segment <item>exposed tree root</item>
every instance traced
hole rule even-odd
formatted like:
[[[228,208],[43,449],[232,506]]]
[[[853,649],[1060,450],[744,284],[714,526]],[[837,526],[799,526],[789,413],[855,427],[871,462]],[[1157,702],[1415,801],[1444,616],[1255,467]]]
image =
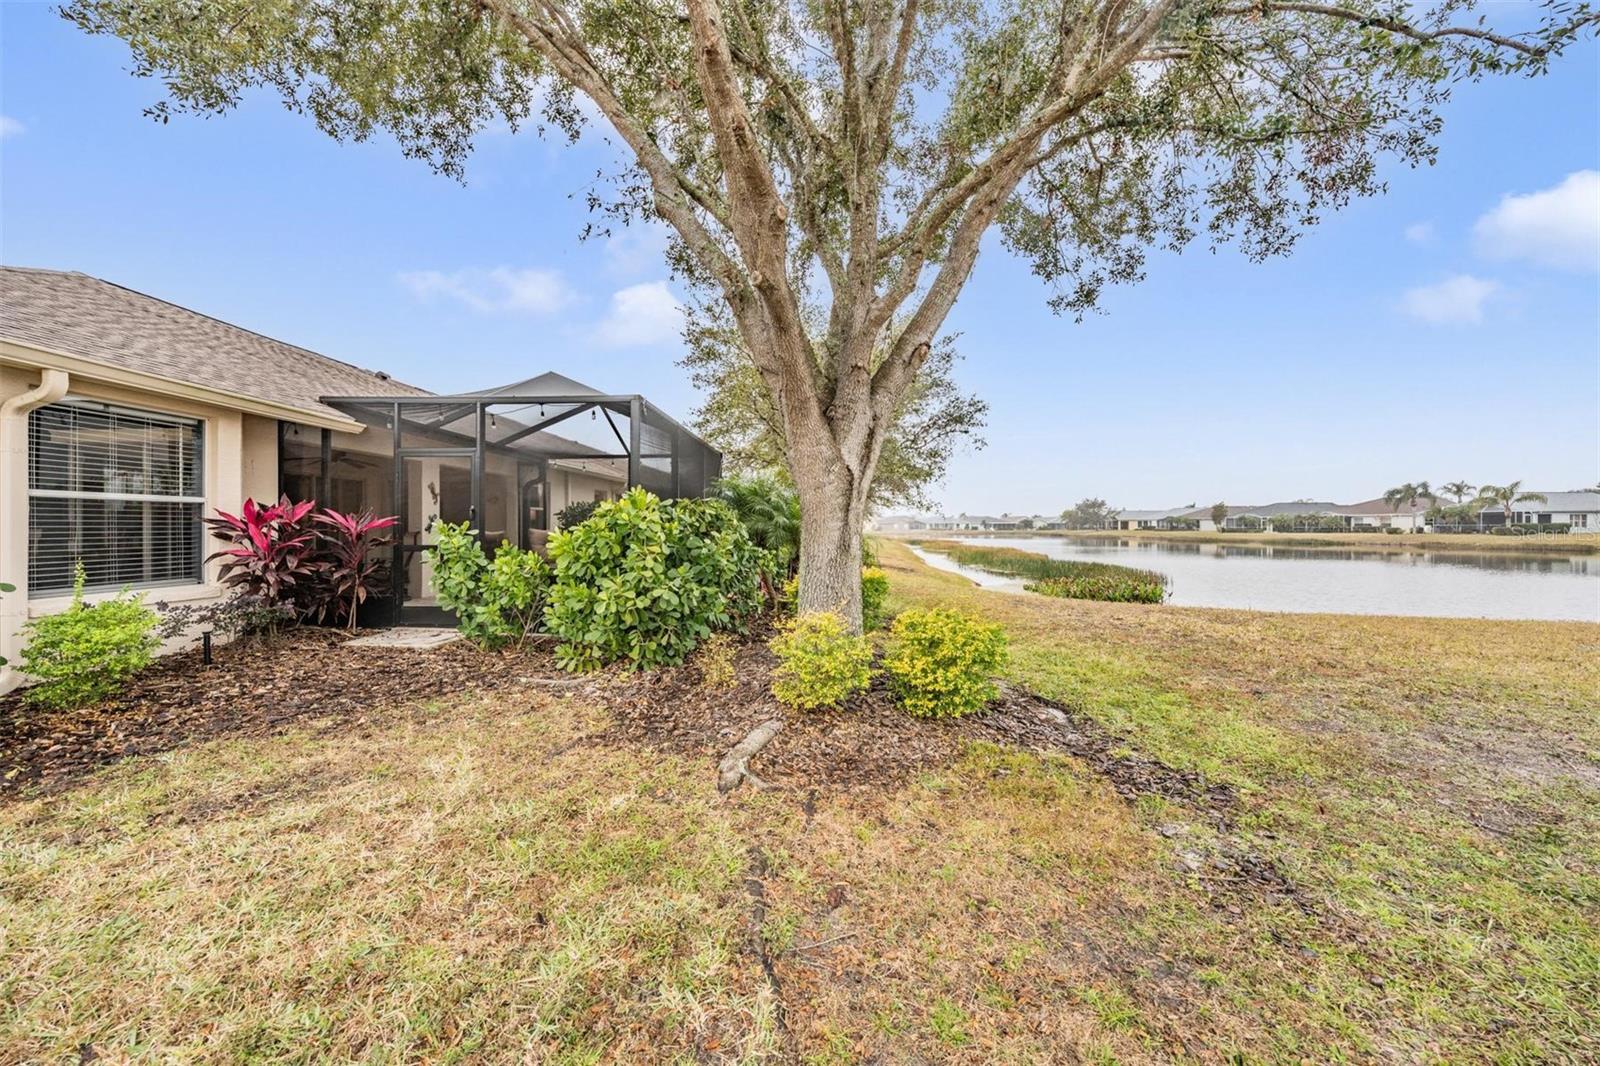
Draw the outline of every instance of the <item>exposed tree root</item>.
[[[766,787],[763,781],[748,770],[748,761],[761,751],[780,731],[783,723],[780,719],[770,719],[760,724],[728,752],[718,764],[718,790],[725,793],[733,790],[747,779],[757,787]]]

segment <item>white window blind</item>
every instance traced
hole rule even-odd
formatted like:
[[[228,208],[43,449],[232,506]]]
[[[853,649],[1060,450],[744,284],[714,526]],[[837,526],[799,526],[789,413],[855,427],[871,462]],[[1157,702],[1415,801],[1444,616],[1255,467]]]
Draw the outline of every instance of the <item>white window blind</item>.
[[[82,561],[88,588],[189,583],[202,581],[203,435],[199,420],[71,398],[29,413],[29,593],[33,596],[58,594],[72,587],[76,565]]]

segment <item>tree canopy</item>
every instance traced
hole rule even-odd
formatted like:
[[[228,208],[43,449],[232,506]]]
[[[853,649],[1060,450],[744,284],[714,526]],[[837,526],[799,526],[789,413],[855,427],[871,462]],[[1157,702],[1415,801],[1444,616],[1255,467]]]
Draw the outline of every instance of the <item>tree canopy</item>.
[[[872,487],[871,502],[878,509],[900,506],[921,509],[933,509],[932,487],[944,479],[951,458],[960,450],[983,447],[982,431],[988,406],[983,400],[960,389],[953,376],[958,356],[952,338],[937,343],[895,412]],[[781,412],[745,349],[737,330],[712,308],[693,316],[687,333],[688,351],[682,362],[707,398],[696,413],[696,429],[724,453],[725,470],[750,476],[773,472],[787,481],[789,468]]]
[[[89,32],[117,34],[132,46],[136,74],[160,77],[167,91],[151,113],[225,111],[255,87],[269,89],[333,136],[358,139],[388,129],[406,153],[459,176],[476,132],[498,119],[576,133],[585,96],[626,150],[593,206],[620,220],[654,214],[674,229],[673,266],[725,310],[775,407],[804,518],[801,607],[859,613],[860,530],[893,428],[991,229],[1043,279],[1055,309],[1081,315],[1108,284],[1139,280],[1151,249],[1234,243],[1251,259],[1288,252],[1300,231],[1350,200],[1382,189],[1379,161],[1432,162],[1440,106],[1453,82],[1494,73],[1537,73],[1597,21],[1588,1],[1478,7],[1458,0],[690,0],[69,0],[64,13]]]

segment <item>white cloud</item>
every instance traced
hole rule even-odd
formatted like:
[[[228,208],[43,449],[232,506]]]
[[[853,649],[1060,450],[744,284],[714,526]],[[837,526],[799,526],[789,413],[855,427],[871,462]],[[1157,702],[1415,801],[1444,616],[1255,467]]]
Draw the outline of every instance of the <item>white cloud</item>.
[[[1432,222],[1419,222],[1407,226],[1404,231],[1405,239],[1413,243],[1423,244],[1430,243],[1435,235],[1435,228]]]
[[[25,125],[18,120],[6,115],[0,115],[0,139],[21,135],[26,129]]]
[[[1485,304],[1501,288],[1497,282],[1466,275],[1455,275],[1435,284],[1415,287],[1403,293],[1401,308],[1407,315],[1434,324],[1477,323],[1482,322]]]
[[[451,273],[430,270],[401,273],[398,278],[416,297],[427,300],[442,296],[453,299],[478,312],[547,315],[560,310],[575,300],[575,294],[558,270],[498,268],[486,270],[464,270]]]
[[[630,286],[616,291],[612,296],[608,313],[595,329],[595,341],[604,347],[627,347],[660,344],[677,340],[681,335],[684,323],[684,310],[663,280]]]
[[[1591,271],[1600,269],[1600,170],[1576,171],[1552,188],[1521,195],[1507,195],[1474,225],[1475,244],[1480,253],[1494,259],[1521,258],[1546,266],[1572,270]]]
[[[658,271],[663,265],[669,234],[665,225],[654,221],[646,221],[616,228],[606,240],[605,253],[610,268],[620,275],[635,275],[648,271]]]

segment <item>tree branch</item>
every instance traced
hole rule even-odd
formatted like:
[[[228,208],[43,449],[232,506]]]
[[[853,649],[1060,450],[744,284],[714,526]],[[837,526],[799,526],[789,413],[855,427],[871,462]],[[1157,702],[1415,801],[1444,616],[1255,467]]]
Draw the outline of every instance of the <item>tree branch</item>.
[[[1449,37],[1460,37],[1480,40],[1530,56],[1542,56],[1548,52],[1548,47],[1534,45],[1522,40],[1474,27],[1447,27],[1431,30],[1422,29],[1402,20],[1349,9],[1329,4],[1298,2],[1291,0],[1262,0],[1257,3],[1216,8],[1211,12],[1215,16],[1257,16],[1273,13],[1298,13],[1324,16],[1390,32],[1421,42],[1430,42]]]

